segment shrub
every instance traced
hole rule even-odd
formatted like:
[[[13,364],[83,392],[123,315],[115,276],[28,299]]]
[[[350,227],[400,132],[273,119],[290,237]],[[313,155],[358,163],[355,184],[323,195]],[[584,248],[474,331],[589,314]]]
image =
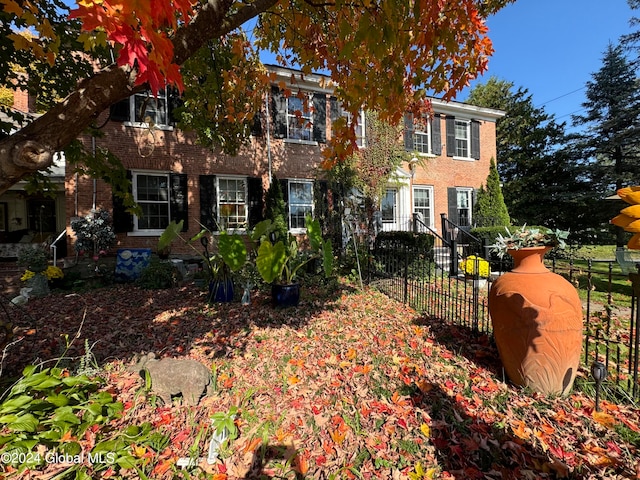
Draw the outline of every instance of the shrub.
[[[169,262],[160,260],[156,258],[152,258],[150,264],[142,271],[138,280],[140,287],[147,289],[165,289],[174,287],[180,280],[180,274],[175,266]]]

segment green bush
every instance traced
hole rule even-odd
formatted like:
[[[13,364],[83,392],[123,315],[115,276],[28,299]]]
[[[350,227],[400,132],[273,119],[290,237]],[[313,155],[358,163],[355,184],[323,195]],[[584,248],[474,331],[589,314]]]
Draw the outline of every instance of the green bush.
[[[148,289],[165,289],[174,287],[181,279],[180,273],[174,265],[167,261],[163,261],[154,257],[152,258],[150,263],[141,273],[138,282],[141,288]]]

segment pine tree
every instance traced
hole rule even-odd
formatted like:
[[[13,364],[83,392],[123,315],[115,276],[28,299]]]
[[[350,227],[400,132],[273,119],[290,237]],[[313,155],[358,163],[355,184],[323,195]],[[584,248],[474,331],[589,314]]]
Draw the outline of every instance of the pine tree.
[[[571,148],[575,157],[581,158],[585,165],[590,188],[588,193],[593,203],[587,219],[595,226],[608,224],[608,220],[614,216],[619,205],[603,200],[621,187],[640,183],[640,88],[632,64],[625,56],[621,46],[614,46],[610,44],[605,52],[601,69],[592,74],[592,80],[587,82],[585,95],[587,100],[581,105],[586,109],[583,115],[572,116],[574,126],[583,126],[582,132],[571,136]],[[619,245],[625,244],[619,228],[620,234],[616,240]]]
[[[506,226],[510,225],[510,220],[508,211],[505,203],[500,184],[500,177],[494,159],[491,157],[490,170],[486,182],[486,190],[484,186],[479,189],[474,207],[473,217],[479,227],[498,226]]]

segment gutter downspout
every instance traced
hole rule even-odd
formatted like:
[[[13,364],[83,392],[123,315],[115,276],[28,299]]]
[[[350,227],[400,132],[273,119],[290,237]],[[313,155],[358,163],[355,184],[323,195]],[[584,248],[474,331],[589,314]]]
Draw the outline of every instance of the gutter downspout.
[[[269,185],[271,184],[272,178],[272,160],[271,156],[270,133],[270,127],[269,116],[270,118],[269,109],[269,96],[268,92],[265,98],[266,122],[266,139],[267,145],[268,167],[268,173]]]

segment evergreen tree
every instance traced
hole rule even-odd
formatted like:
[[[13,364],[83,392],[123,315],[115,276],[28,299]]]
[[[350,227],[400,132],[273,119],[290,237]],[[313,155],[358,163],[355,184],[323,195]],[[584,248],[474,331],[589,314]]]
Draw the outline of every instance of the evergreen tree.
[[[640,90],[633,66],[625,56],[621,46],[614,46],[610,44],[605,52],[601,69],[592,74],[592,80],[587,82],[585,95],[587,100],[582,104],[586,112],[582,115],[572,116],[573,125],[584,127],[582,131],[572,136],[569,151],[577,158],[581,158],[587,169],[587,177],[591,187],[589,193],[593,203],[589,216],[595,226],[608,224],[608,220],[619,210],[619,205],[614,202],[608,202],[603,200],[621,187],[640,183]],[[619,234],[616,243],[623,245],[622,231],[618,228]]]
[[[479,106],[503,110],[507,114],[497,121],[496,130],[497,154],[497,169],[503,182],[502,193],[512,221],[516,224],[542,225],[552,228],[569,228],[576,217],[576,194],[587,189],[580,166],[577,162],[569,161],[571,157],[560,149],[565,139],[565,123],[557,123],[553,115],[548,115],[543,108],[536,108],[527,89],[519,88],[515,92],[513,83],[491,77],[486,84],[478,85],[472,89],[466,102]]]
[[[490,164],[490,170],[486,182],[486,190],[483,185],[478,191],[476,201],[474,208],[473,217],[479,227],[498,226],[508,226],[510,222],[509,214],[505,203],[500,184],[500,177],[493,157]]]

